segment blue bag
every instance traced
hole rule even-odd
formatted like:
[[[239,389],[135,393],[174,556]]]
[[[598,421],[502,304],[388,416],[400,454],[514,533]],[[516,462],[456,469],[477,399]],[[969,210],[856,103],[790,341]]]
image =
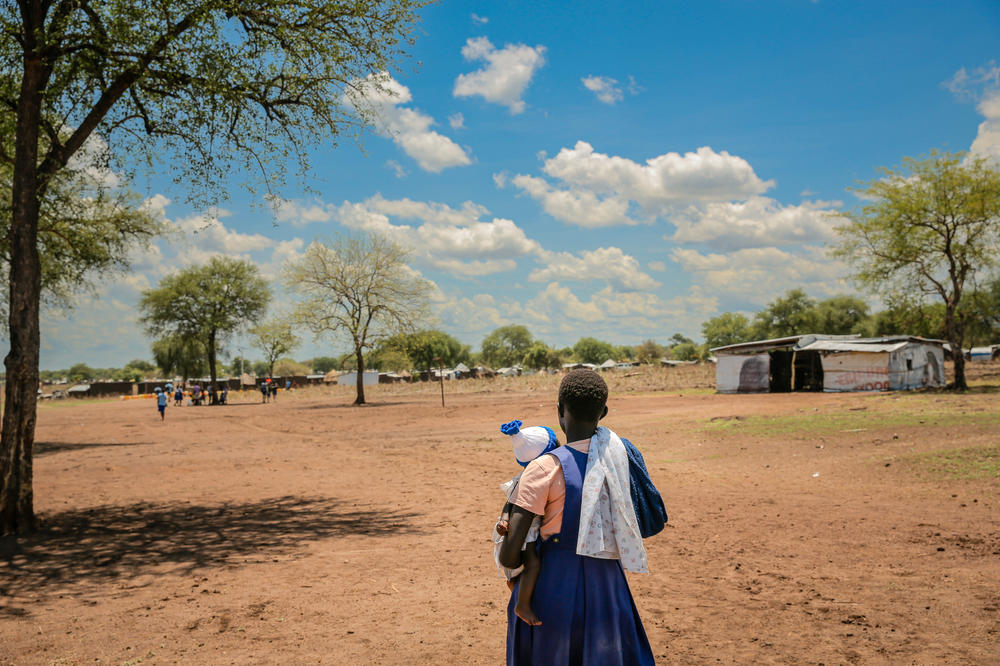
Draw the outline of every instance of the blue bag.
[[[662,531],[669,519],[661,496],[650,478],[641,453],[629,440],[622,438],[629,460],[630,484],[630,492],[640,532],[643,538],[648,538]]]

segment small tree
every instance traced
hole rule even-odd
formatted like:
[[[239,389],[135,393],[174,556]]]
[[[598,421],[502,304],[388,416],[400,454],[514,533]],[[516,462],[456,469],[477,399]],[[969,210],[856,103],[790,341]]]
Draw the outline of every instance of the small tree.
[[[316,372],[325,374],[334,369],[339,369],[340,366],[338,358],[334,357],[316,357],[311,360],[312,369]]]
[[[652,339],[648,339],[636,347],[636,360],[643,364],[650,364],[657,363],[664,354],[663,348]]]
[[[309,246],[300,260],[287,263],[284,269],[284,280],[302,299],[295,313],[295,319],[318,335],[329,334],[348,340],[352,346],[357,372],[355,405],[365,404],[363,377],[365,366],[364,353],[388,336],[414,331],[427,316],[430,284],[415,274],[406,264],[409,252],[386,238],[376,235],[342,237],[328,243],[316,241]]]
[[[260,317],[266,310],[270,295],[270,290],[266,281],[260,277],[258,268],[252,262],[224,257],[213,257],[207,265],[187,269],[161,279],[159,288],[145,291],[140,301],[141,319],[150,334],[160,338],[177,336],[198,339],[204,346],[212,384],[217,382],[216,358],[219,344]]]
[[[797,288],[788,291],[784,297],[777,298],[766,307],[755,315],[752,327],[752,335],[757,338],[778,338],[813,333],[817,332],[818,323],[815,307],[817,302],[808,296],[802,289]]]
[[[721,347],[744,342],[751,340],[753,335],[750,327],[750,323],[747,317],[739,313],[726,312],[709,319],[702,324],[702,333],[709,348]]]
[[[535,341],[527,351],[521,361],[524,366],[536,370],[545,369],[553,367],[558,367],[559,363],[558,351],[550,347],[541,341]]]
[[[524,325],[510,325],[496,329],[484,338],[481,344],[481,355],[483,362],[495,368],[509,367],[521,362],[533,341],[529,331]]]
[[[584,337],[577,341],[573,348],[574,355],[579,362],[584,363],[599,364],[607,360],[613,356],[615,351],[614,346],[609,343],[590,337]]]
[[[250,329],[251,341],[254,346],[263,352],[265,362],[268,366],[268,376],[274,376],[274,366],[276,361],[296,348],[302,341],[294,334],[291,321],[284,319],[273,319]]]
[[[934,151],[926,159],[905,158],[902,165],[894,169],[881,168],[881,178],[866,183],[855,189],[867,203],[858,210],[844,212],[850,221],[837,229],[840,239],[833,253],[853,268],[853,278],[864,288],[880,296],[901,301],[934,297],[945,305],[945,334],[954,352],[955,389],[967,388],[962,350],[970,311],[962,307],[967,285],[972,284],[977,274],[995,265],[1000,257],[1000,173],[985,159]]]

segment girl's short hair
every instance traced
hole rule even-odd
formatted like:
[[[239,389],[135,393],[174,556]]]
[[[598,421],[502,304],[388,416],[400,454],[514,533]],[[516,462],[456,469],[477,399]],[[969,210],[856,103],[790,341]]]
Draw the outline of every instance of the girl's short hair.
[[[597,372],[587,369],[576,369],[571,371],[562,379],[559,390],[559,404],[566,409],[577,419],[587,421],[598,421],[602,415],[608,396],[608,387],[603,379]]]

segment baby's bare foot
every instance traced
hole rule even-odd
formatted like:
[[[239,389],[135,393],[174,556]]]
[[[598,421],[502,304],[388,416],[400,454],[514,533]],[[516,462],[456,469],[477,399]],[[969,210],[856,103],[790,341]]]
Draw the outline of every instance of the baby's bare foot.
[[[518,602],[515,606],[515,614],[522,620],[529,625],[534,626],[540,626],[542,623],[532,610],[529,604]]]

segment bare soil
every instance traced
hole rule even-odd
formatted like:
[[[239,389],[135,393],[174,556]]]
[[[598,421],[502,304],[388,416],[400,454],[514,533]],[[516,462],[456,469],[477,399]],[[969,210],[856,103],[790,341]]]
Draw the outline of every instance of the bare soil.
[[[557,377],[448,383],[445,408],[434,385],[372,387],[366,407],[352,407],[353,393],[344,387],[304,389],[264,405],[254,393],[227,407],[169,407],[161,424],[153,401],[52,402],[39,406],[34,495],[44,528],[34,536],[0,541],[0,664],[166,663],[497,664],[503,660],[507,590],[493,568],[489,533],[503,497],[497,485],[517,471],[499,424],[513,418],[554,427]],[[671,526],[647,542],[652,573],[629,578],[655,654],[661,663],[996,664],[1000,654],[999,393],[987,386],[962,395],[940,392],[856,394],[714,395],[708,375],[679,376],[671,369],[613,377],[608,425],[640,446],[669,509]]]

